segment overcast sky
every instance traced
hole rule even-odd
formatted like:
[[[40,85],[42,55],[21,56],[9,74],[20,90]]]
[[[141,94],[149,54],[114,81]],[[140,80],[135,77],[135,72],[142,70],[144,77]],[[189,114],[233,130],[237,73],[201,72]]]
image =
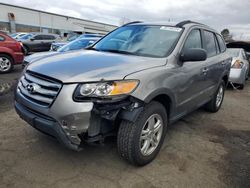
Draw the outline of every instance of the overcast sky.
[[[119,25],[121,19],[125,18],[132,21],[136,20],[145,21],[163,21],[170,20],[176,22],[189,19],[207,24],[215,28],[220,31],[224,28],[228,28],[236,38],[242,38],[240,39],[248,38],[250,41],[250,0],[183,0],[179,1],[175,0],[87,0],[43,0],[39,1],[31,0],[0,0],[0,2],[22,6],[70,16],[103,22],[116,25]]]

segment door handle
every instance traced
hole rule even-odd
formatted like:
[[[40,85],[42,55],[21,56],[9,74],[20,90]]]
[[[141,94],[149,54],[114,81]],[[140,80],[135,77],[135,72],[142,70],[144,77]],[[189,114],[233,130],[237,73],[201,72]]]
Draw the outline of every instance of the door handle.
[[[202,70],[202,74],[206,75],[209,69],[207,68],[203,68]]]

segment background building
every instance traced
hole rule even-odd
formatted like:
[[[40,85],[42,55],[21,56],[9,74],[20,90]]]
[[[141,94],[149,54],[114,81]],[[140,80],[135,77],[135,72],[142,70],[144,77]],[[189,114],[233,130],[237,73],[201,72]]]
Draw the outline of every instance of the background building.
[[[62,36],[66,36],[68,33],[75,32],[80,34],[85,33],[94,33],[105,34],[115,29],[117,26],[112,25],[98,22],[90,21],[83,19],[76,18],[42,11],[23,7],[2,3],[0,3],[0,30],[10,33],[19,32],[35,32],[54,33],[59,34]]]

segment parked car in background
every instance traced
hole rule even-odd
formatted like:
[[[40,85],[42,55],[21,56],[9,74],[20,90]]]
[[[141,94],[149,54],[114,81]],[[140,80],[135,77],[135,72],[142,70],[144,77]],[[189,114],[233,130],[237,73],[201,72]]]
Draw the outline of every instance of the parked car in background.
[[[46,57],[57,55],[57,54],[74,50],[78,50],[83,49],[93,44],[100,39],[98,38],[85,38],[81,39],[78,39],[71,42],[60,48],[55,51],[44,52],[36,53],[33,54],[25,57],[23,63],[23,67],[30,63]]]
[[[248,59],[249,65],[250,63],[250,52],[246,52],[246,54]],[[250,77],[250,71],[249,69],[248,77]]]
[[[92,37],[90,38],[97,38],[95,37],[100,38],[101,38],[105,35],[97,34],[84,34],[80,35],[77,39],[88,38]]]
[[[247,58],[250,64],[250,52],[246,52]]]
[[[229,81],[233,83],[234,85],[238,86],[239,89],[243,89],[248,78],[249,68],[249,62],[246,55],[245,50],[240,48],[228,48],[228,52],[232,57],[234,59],[232,59],[230,72]]]
[[[95,34],[85,34],[78,36],[79,35],[75,35],[69,38],[68,37],[66,42],[60,42],[52,43],[51,45],[51,49],[49,50],[54,51],[58,51],[56,50],[63,46],[67,44],[68,42],[79,39],[90,38],[97,38],[99,39],[103,37],[105,35]]]
[[[190,112],[202,106],[211,112],[217,112],[222,104],[225,90],[228,80],[231,62],[231,58],[226,51],[226,47],[221,35],[210,27],[192,21],[186,21],[179,23],[172,23],[168,22],[164,24],[146,23],[129,23],[113,31],[86,50],[80,50],[63,53],[51,57],[43,58],[27,66],[20,79],[15,94],[15,108],[21,118],[38,130],[56,138],[64,145],[73,150],[79,151],[85,145],[82,143],[92,143],[103,142],[106,137],[117,135],[117,146],[119,155],[134,165],[146,165],[156,157],[162,145],[169,124],[173,123]]]
[[[18,39],[23,36],[27,34],[28,33],[21,32],[17,32],[19,33],[14,33],[9,35],[14,39]]]
[[[51,45],[50,51],[57,51],[57,50],[65,45],[66,45],[70,42],[68,41],[64,41],[66,42],[53,42]]]
[[[30,35],[28,39],[19,38],[21,39],[18,41],[21,41],[23,45],[25,52],[25,54],[27,54],[31,52],[36,52],[49,51],[52,43],[59,40],[59,35],[53,34],[35,33],[31,33],[31,37]]]
[[[31,38],[33,38],[31,37],[35,34],[33,33],[28,33],[18,38],[17,41],[21,42],[26,41]]]
[[[0,73],[7,73],[12,71],[15,64],[21,64],[23,61],[24,56],[22,47],[21,43],[17,41],[9,36],[1,32],[0,33]]]

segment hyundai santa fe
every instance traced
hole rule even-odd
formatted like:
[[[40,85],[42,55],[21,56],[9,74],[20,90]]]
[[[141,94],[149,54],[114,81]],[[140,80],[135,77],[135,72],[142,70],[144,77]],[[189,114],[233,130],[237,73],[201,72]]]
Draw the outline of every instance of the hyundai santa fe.
[[[15,94],[15,108],[20,117],[36,129],[56,138],[64,145],[69,148],[77,151],[84,147],[85,143],[103,142],[107,136],[117,136],[117,143],[118,153],[125,159],[135,165],[142,166],[152,161],[158,153],[164,140],[168,126],[192,111],[203,106],[210,112],[215,112],[219,110],[222,104],[226,85],[228,81],[231,59],[227,53],[226,47],[221,35],[213,29],[205,25],[190,21],[185,21],[178,23],[168,23],[164,24],[136,22],[129,23],[115,30],[87,49],[78,51],[60,54],[40,59],[27,66],[19,80]]]

